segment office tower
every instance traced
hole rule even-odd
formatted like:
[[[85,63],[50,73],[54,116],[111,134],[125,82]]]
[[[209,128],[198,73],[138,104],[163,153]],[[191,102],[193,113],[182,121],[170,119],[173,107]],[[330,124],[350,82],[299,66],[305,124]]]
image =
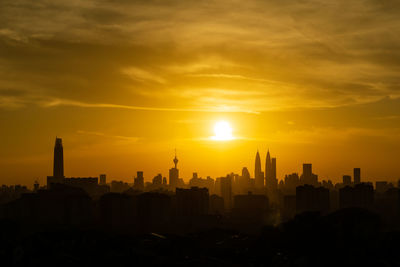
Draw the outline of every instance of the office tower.
[[[255,182],[256,188],[263,188],[264,186],[264,180],[263,175],[261,169],[261,161],[260,156],[258,151],[257,150],[255,161]]]
[[[177,158],[176,153],[175,151],[175,156],[173,160],[174,166],[174,168],[171,168],[169,171],[169,184],[172,188],[176,188],[178,184],[179,180],[179,170],[177,168],[178,159]]]
[[[303,164],[303,176],[306,177],[311,177],[312,173],[312,164]]]
[[[230,210],[232,207],[232,177],[228,175],[227,177],[218,178],[220,183],[221,195],[224,200],[224,206],[226,210]]]
[[[354,177],[354,184],[358,184],[361,183],[361,172],[360,168],[354,168],[354,173],[353,171]]]
[[[278,182],[276,176],[276,158],[272,158],[271,160],[270,154],[268,149],[266,160],[265,168],[265,180],[266,186],[268,190],[276,190]]]
[[[64,173],[63,156],[63,152],[62,139],[60,138],[56,138],[55,143],[54,152],[53,171],[53,177],[56,178],[64,178]]]
[[[349,175],[343,175],[343,185],[347,186],[345,185],[350,185],[351,183],[351,176]]]
[[[300,178],[300,182],[303,184],[313,185],[314,186],[318,186],[318,176],[312,173],[312,164],[303,164],[303,173]]]
[[[98,184],[102,185],[106,185],[106,174],[100,174],[100,183]]]
[[[134,180],[134,188],[141,190],[145,189],[144,188],[144,179],[143,172],[141,171],[137,171],[137,176]]]
[[[271,170],[272,174],[271,172],[272,179],[276,180],[276,158],[272,158],[272,172]]]

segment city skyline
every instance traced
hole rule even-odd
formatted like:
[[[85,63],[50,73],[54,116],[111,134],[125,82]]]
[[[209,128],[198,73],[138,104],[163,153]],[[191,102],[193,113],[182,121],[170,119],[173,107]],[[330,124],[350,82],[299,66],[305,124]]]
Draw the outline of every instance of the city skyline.
[[[253,173],[249,172],[247,166],[242,167],[242,176],[245,175],[254,180],[254,189],[266,188],[271,191],[276,191],[281,182],[285,183],[288,176],[297,175],[298,178],[307,184],[318,186],[326,182],[349,184],[353,183],[358,184],[361,180],[361,168],[357,167],[353,169],[353,175],[343,174],[340,179],[333,180],[322,177],[318,180],[318,175],[312,173],[312,163],[303,163],[302,172],[295,172],[287,173],[280,180],[277,176],[277,161],[276,157],[271,158],[269,149],[268,148],[265,159],[265,169],[262,169],[261,162],[261,157],[258,149],[256,152],[255,162],[255,168]],[[180,170],[176,167],[179,161],[176,150],[172,161],[173,165],[169,170],[168,176],[158,172],[153,178],[144,176],[144,172],[140,170],[137,171],[137,176],[133,176],[127,181],[123,179],[115,179],[115,177],[111,177],[113,181],[119,181],[126,182],[135,186],[138,181],[137,179],[141,179],[141,189],[147,183],[155,183],[156,176],[161,182],[156,182],[156,184],[168,184],[174,188],[190,183],[193,178],[219,179],[225,175],[213,177],[208,175],[204,176],[199,175],[196,171],[192,172],[192,176],[184,178],[179,174]],[[56,137],[54,146],[53,159],[53,175],[48,177],[44,184],[57,183],[66,178],[64,175],[64,154],[62,138]],[[99,178],[95,175],[96,183],[105,184],[107,174],[101,173]],[[381,181],[390,182],[394,184],[399,180],[379,180],[375,182]],[[364,176],[362,182],[373,182]],[[241,175],[233,172],[227,172],[227,175]],[[244,168],[248,174],[243,174]],[[84,177],[81,174],[74,177]],[[37,178],[34,183],[38,183]],[[166,183],[162,180],[168,181]]]
[[[276,167],[276,157],[271,158],[270,153],[270,149],[268,148],[266,153],[260,153],[258,148],[256,151],[256,157],[253,166],[255,162],[255,169],[250,172],[250,176],[254,179],[258,180],[256,187],[260,187],[260,182],[265,186],[276,188],[279,182],[284,180],[286,175],[290,175],[294,173],[301,175],[305,162],[303,162],[291,170],[285,172]],[[54,149],[52,169],[53,177],[64,177],[64,155],[63,151],[62,138],[56,137]],[[151,182],[154,176],[161,174],[164,178],[168,176],[168,171],[164,172],[160,170],[156,170],[152,167],[150,172],[143,171],[143,169],[139,168],[128,177],[117,177],[108,174],[108,176],[115,180],[127,182],[133,184],[136,171],[137,172],[141,172],[144,177],[144,182]],[[188,183],[194,173],[204,178],[209,177],[215,178],[222,177],[230,173],[241,173],[242,168],[247,168],[250,166],[241,166],[243,167],[238,167],[234,170],[226,170],[216,175],[210,175],[207,173],[201,173],[196,170],[186,170],[185,174],[189,174],[186,176],[181,175],[182,171],[178,169],[176,177],[180,178],[186,183]],[[320,180],[331,181],[335,183],[341,183],[344,175],[352,177],[354,170],[351,166],[347,171],[347,169],[337,177],[331,178],[333,177],[319,176]],[[94,177],[107,172],[94,171],[81,173],[72,172],[67,170],[67,176],[74,177]],[[395,183],[399,180],[395,176],[388,179],[384,179],[384,177],[380,177],[380,179],[372,179],[363,171],[364,178],[371,182],[382,181],[389,181]],[[174,150],[175,156],[172,161],[174,166],[170,166],[169,172],[175,168],[178,162],[177,155],[177,149]],[[46,184],[46,176],[33,178],[33,180]],[[29,179],[27,185],[33,182]],[[269,168],[269,172],[265,171]],[[360,169],[359,166],[355,169]],[[12,184],[19,184],[17,183],[9,183]],[[265,157],[259,155],[265,155]]]

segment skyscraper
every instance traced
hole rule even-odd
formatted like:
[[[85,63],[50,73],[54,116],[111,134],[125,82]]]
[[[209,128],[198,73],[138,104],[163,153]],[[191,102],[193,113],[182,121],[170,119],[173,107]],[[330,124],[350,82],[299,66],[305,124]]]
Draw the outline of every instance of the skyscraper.
[[[358,184],[361,183],[361,172],[360,168],[354,168],[354,184]]]
[[[54,151],[53,171],[53,177],[56,178],[64,178],[64,173],[63,156],[63,152],[62,139],[56,137]]]
[[[269,150],[268,150],[266,159],[265,170],[265,180],[266,186],[268,190],[276,190],[278,182],[276,176],[276,158],[273,158],[271,159]]]
[[[255,161],[255,182],[256,188],[263,188],[264,186],[264,178],[261,169],[261,161],[260,156],[258,151],[257,150]]]
[[[315,186],[318,186],[318,175],[312,173],[312,164],[308,163],[304,163],[303,166],[303,173],[300,178],[301,183]]]

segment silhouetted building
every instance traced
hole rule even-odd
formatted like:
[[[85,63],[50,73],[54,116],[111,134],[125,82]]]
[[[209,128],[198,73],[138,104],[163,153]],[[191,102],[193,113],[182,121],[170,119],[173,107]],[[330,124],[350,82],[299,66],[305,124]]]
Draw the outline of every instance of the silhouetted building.
[[[209,192],[207,188],[192,187],[191,189],[187,189],[177,188],[176,191],[176,196],[177,216],[194,216],[207,215],[209,208]]]
[[[224,200],[222,197],[215,194],[214,194],[210,196],[209,209],[209,213],[212,214],[223,214],[225,209],[224,206]]]
[[[391,183],[386,182],[388,181],[376,181],[375,186],[376,192],[379,193],[383,193],[392,188],[393,188],[393,184]]]
[[[296,195],[285,195],[283,198],[283,204],[281,210],[281,217],[282,221],[286,221],[292,218],[296,215]]]
[[[228,175],[227,177],[216,178],[220,180],[220,185],[221,195],[224,200],[224,206],[226,210],[230,210],[232,207],[232,177]]]
[[[169,171],[169,185],[174,189],[178,186],[179,182],[179,169],[178,171],[177,167],[178,160],[175,153],[175,156],[173,160],[174,164],[174,168],[171,168]]]
[[[162,185],[162,176],[163,175],[159,174],[158,175],[154,177],[152,181],[153,185]]]
[[[134,178],[134,186],[133,186],[136,190],[140,190],[143,191],[144,189],[144,181],[143,172],[141,171],[137,171],[137,176],[138,177]]]
[[[296,173],[291,173],[293,174],[285,175],[284,183],[284,187],[282,189],[286,195],[295,195],[296,191],[296,187],[300,186],[300,178],[298,174]]]
[[[356,207],[368,209],[372,209],[374,202],[374,193],[373,186],[369,184],[364,183],[360,183],[355,185],[354,187],[347,186],[343,188],[339,189],[339,208],[349,208]]]
[[[99,184],[102,185],[106,185],[106,174],[100,174],[99,179]]]
[[[98,183],[98,178],[96,177],[69,177],[71,178],[67,178],[63,179],[63,184],[74,187],[80,188],[82,189],[91,196],[96,195],[97,195]]]
[[[141,194],[137,196],[137,214],[139,222],[140,229],[144,231],[154,231],[163,230],[167,223],[169,223],[171,219],[172,209],[172,204],[171,197],[165,194],[158,193],[152,192],[147,192]]]
[[[49,189],[52,185],[52,184],[59,183],[63,183],[64,175],[63,153],[62,139],[60,138],[56,138],[55,143],[54,149],[53,168],[53,176],[48,176],[47,179],[47,185]]]
[[[302,184],[306,184],[316,186],[318,186],[318,176],[312,173],[312,164],[303,164],[303,173],[300,178],[301,185]]]
[[[246,195],[238,195],[234,196],[234,204],[232,212],[234,217],[245,220],[248,222],[262,222],[267,213],[269,209],[269,205],[268,198],[264,195],[255,195],[250,192]]]
[[[359,168],[354,168],[353,173],[354,180],[354,184],[357,184],[361,183],[361,169]]]
[[[56,138],[54,150],[53,172],[53,177],[56,178],[64,178],[64,171],[63,156],[63,152],[62,139],[60,138]]]
[[[129,189],[130,189],[130,187],[128,183],[121,181],[117,181],[113,180],[111,183],[111,186],[110,191],[114,193],[121,193]]]
[[[316,188],[315,186],[307,185],[300,186],[296,188],[296,209],[298,213],[309,211],[316,211],[326,213],[330,211],[330,203],[329,190],[325,188],[321,187]]]
[[[343,175],[343,185],[346,186],[351,184],[351,176],[347,175]]]
[[[100,208],[100,217],[102,224],[109,228],[114,229],[126,228],[131,227],[135,220],[136,216],[136,201],[134,197],[126,194],[112,193],[101,196],[99,204]]]
[[[261,161],[259,152],[257,150],[255,161],[255,171],[254,175],[255,179],[255,184],[256,188],[263,188],[264,186],[264,179],[261,168]]]
[[[90,198],[82,189],[61,184],[54,184],[51,190],[40,190],[36,193],[23,194],[20,198],[12,202],[7,203],[4,212],[4,217],[6,218],[15,220],[22,223],[29,223],[29,226],[34,227],[42,225],[77,225],[81,226],[90,223],[93,218],[92,215],[92,207]]]
[[[278,183],[276,175],[276,158],[273,158],[271,159],[269,150],[268,150],[266,158],[265,173],[265,181],[267,189],[271,192],[271,191],[275,191],[277,189]]]

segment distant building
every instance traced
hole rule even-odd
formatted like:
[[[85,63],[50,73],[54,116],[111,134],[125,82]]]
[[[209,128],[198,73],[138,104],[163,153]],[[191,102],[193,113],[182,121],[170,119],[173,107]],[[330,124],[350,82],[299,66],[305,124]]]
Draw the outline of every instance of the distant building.
[[[209,210],[209,192],[207,188],[192,187],[191,189],[187,189],[177,188],[176,191],[176,196],[177,216],[194,216],[207,215]]]
[[[169,171],[169,184],[172,189],[174,189],[178,186],[179,182],[179,169],[178,171],[177,167],[178,160],[175,153],[175,156],[173,160],[174,164],[174,168],[171,168]]]
[[[106,185],[106,174],[100,174],[99,183],[101,185]]]
[[[264,179],[263,174],[261,168],[261,161],[259,152],[257,150],[255,161],[255,171],[254,175],[255,179],[255,184],[256,188],[260,188],[259,189],[264,187]]]
[[[343,175],[343,184],[344,186],[351,185],[351,176],[349,175]]]
[[[326,213],[330,211],[330,201],[329,190],[325,188],[321,187],[316,188],[315,186],[307,185],[300,186],[296,188],[296,209],[297,213],[308,211],[316,211]]]
[[[312,173],[312,164],[306,163],[307,164],[303,164],[303,173],[300,178],[301,185],[302,184],[309,185],[318,186],[318,176]]]
[[[216,178],[219,179],[220,185],[221,195],[224,200],[224,206],[226,210],[230,210],[232,207],[232,177],[228,175],[227,177]]]
[[[354,168],[353,172],[354,180],[354,184],[357,184],[361,183],[361,169],[359,168]]]
[[[152,181],[153,185],[162,185],[162,179],[163,181],[162,176],[163,175],[159,174],[158,175],[154,177]]]
[[[383,193],[390,189],[394,187],[392,183],[388,183],[387,181],[376,181],[375,186],[376,192],[379,193]]]
[[[353,187],[347,186],[343,188],[339,189],[339,208],[347,208],[356,207],[368,209],[372,208],[374,204],[374,192],[372,184],[361,183],[356,185]]]
[[[234,196],[234,203],[232,212],[233,216],[240,219],[244,219],[248,221],[255,221],[259,222],[263,221],[264,217],[267,213],[269,209],[269,205],[268,198],[264,195],[255,195],[250,192],[246,195],[238,195]]]
[[[267,190],[272,191],[276,191],[278,184],[276,173],[276,158],[273,158],[271,159],[269,150],[268,150],[266,158],[265,173],[265,181],[267,189]]]
[[[63,154],[63,150],[62,139],[60,138],[56,138],[54,150],[53,172],[53,177],[56,178],[60,178],[58,179],[64,178],[64,173]]]
[[[133,186],[136,190],[140,190],[143,191],[144,189],[144,179],[143,172],[141,171],[137,171],[137,176],[138,177],[134,178],[134,186]]]
[[[295,216],[296,212],[296,195],[285,195],[283,198],[283,205],[281,209],[281,219],[284,221],[286,221],[293,218]]]
[[[224,206],[224,200],[222,197],[215,194],[210,196],[209,207],[209,213],[212,214],[223,214],[225,209]]]

